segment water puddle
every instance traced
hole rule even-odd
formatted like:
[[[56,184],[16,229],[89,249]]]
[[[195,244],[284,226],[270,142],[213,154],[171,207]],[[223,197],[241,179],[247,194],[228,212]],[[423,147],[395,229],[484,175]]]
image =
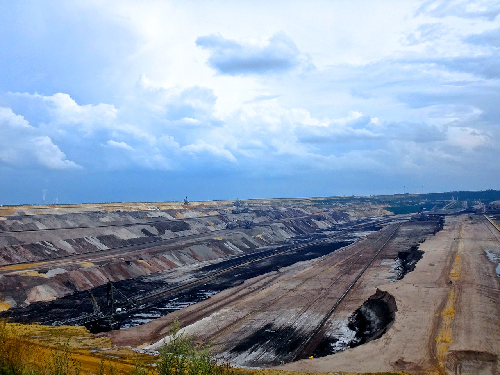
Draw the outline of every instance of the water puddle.
[[[497,264],[496,270],[497,276],[499,276],[500,278],[500,255],[496,254],[498,253],[493,252],[493,250],[485,249],[485,252],[488,259],[490,261],[493,263]]]

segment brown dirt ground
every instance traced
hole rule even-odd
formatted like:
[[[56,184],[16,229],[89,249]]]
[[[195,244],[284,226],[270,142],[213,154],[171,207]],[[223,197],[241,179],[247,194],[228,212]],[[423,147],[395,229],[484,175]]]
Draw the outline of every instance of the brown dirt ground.
[[[489,261],[486,255],[486,249],[500,256],[500,233],[482,216],[462,215],[448,218],[444,229],[434,236],[429,237],[419,248],[425,252],[414,271],[408,274],[401,280],[380,285],[380,280],[385,276],[378,274],[377,268],[369,269],[360,281],[356,291],[344,302],[354,310],[375,286],[395,296],[398,309],[394,323],[387,333],[379,339],[349,350],[326,357],[303,360],[273,368],[287,372],[326,373],[376,373],[404,372],[414,374],[494,374],[498,372],[498,357],[500,353],[500,317],[498,313],[498,303],[500,299],[500,282],[495,270],[496,264]],[[137,345],[167,335],[169,322],[177,315],[189,320],[183,323],[190,324],[218,309],[239,302],[246,304],[252,296],[249,292],[258,290],[264,285],[280,283],[283,275],[270,274],[251,280],[238,287],[219,294],[206,301],[149,323],[136,329],[124,330],[112,334],[112,339],[115,344]],[[266,369],[260,374],[266,374],[273,369]],[[302,272],[309,272],[310,268],[306,268]]]
[[[213,296],[207,300],[150,322],[143,325],[110,333],[112,341],[118,345],[144,345],[154,343],[167,335],[169,326],[174,317],[178,317],[188,333],[195,335],[196,339],[203,342],[210,341],[212,347],[223,359],[239,365],[252,366],[268,365],[276,362],[273,353],[259,347],[259,354],[252,349],[236,356],[230,353],[231,345],[248,337],[254,332],[271,323],[280,336],[284,341],[288,327],[299,327],[298,331],[308,332],[314,328],[336,302],[379,248],[390,238],[383,250],[335,311],[333,321],[345,320],[374,293],[381,284],[386,284],[391,275],[390,265],[398,251],[408,246],[409,241],[415,242],[429,228],[427,224],[407,223],[400,227],[393,225],[369,236],[365,239],[317,260],[302,262],[290,267],[251,279],[239,286]],[[157,343],[152,347],[156,348],[162,343]]]
[[[396,297],[398,310],[394,324],[384,336],[367,344],[327,357],[300,361],[275,368],[292,371],[319,372],[346,371],[351,372],[372,372],[405,371],[414,374],[459,374],[495,374],[499,371],[497,358],[500,354],[500,318],[498,306],[500,299],[500,280],[495,271],[495,265],[486,258],[485,249],[500,254],[500,234],[481,216],[462,215],[457,217],[448,217],[444,230],[422,244],[420,249],[426,252],[415,269],[402,280],[379,287]]]

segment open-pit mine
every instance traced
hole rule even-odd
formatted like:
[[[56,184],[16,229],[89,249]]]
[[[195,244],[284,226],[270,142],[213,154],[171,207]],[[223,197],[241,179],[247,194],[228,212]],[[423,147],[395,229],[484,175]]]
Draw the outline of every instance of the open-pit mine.
[[[185,333],[193,336],[197,344],[209,343],[214,359],[241,368],[269,368],[305,372],[380,372],[399,371],[414,374],[499,374],[500,336],[500,217],[497,206],[477,200],[435,199],[405,195],[389,200],[353,197],[138,204],[102,204],[0,207],[0,317],[15,323],[38,323],[44,326],[84,326],[96,337],[107,337],[115,347],[130,347],[137,353],[154,355],[168,338],[171,324],[178,319]]]

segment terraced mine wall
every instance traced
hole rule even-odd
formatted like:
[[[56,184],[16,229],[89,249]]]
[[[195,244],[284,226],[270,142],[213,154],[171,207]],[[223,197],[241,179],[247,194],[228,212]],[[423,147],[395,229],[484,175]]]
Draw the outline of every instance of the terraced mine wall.
[[[338,240],[338,242],[306,246],[291,250],[284,246],[260,252],[250,253],[195,269],[184,268],[129,280],[125,280],[112,284],[115,291],[113,311],[109,311],[108,298],[109,288],[104,285],[91,289],[92,297],[88,295],[88,291],[76,292],[53,301],[33,303],[24,308],[10,310],[8,313],[12,321],[27,323],[40,323],[48,325],[74,324],[85,325],[94,333],[102,332],[111,328],[97,325],[95,317],[84,320],[84,316],[93,314],[92,298],[98,303],[103,313],[113,313],[114,329],[133,327],[150,321],[202,301],[222,291],[242,284],[247,280],[267,274],[300,262],[318,258],[345,246],[353,241]]]
[[[106,283],[133,279],[181,267],[189,267],[205,262],[217,262],[222,259],[254,252],[269,246],[304,241],[351,223],[370,221],[369,217],[379,217],[388,213],[381,207],[368,204],[361,207],[284,207],[261,204],[203,206],[129,211],[115,210],[111,212],[103,210],[79,212],[66,212],[41,214],[19,209],[15,215],[3,217],[0,222],[0,301],[3,309],[44,301],[52,301],[79,291],[90,290]]]

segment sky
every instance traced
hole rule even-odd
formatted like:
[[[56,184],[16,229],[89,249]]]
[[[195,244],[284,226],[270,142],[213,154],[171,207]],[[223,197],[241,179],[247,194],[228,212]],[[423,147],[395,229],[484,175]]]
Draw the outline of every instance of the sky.
[[[202,200],[383,194],[500,189],[500,2],[496,0],[328,0],[178,1],[0,0],[0,204],[143,201]]]

